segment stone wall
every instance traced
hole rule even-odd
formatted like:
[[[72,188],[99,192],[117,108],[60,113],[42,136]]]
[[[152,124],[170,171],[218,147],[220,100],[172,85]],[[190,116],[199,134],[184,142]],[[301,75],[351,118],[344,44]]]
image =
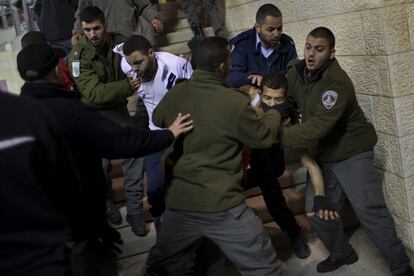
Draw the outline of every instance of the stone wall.
[[[288,0],[272,1],[226,0],[226,25],[232,36],[253,26],[257,9],[264,3],[274,3],[281,9],[284,19],[284,32],[293,38],[299,55],[303,58],[303,48],[306,35],[316,26],[326,26],[333,31],[337,39],[336,52],[341,66],[347,71],[354,83],[360,104],[364,110],[367,117],[374,125],[377,131],[379,140],[375,150],[376,156],[375,165],[382,180],[387,204],[395,220],[398,234],[408,248],[414,250],[414,0]]]
[[[22,86],[24,82],[21,78],[17,70],[16,57],[18,52],[10,46],[4,51],[0,51],[0,80],[6,80],[8,91],[14,94],[19,94]]]
[[[12,27],[7,30],[0,31],[0,80],[5,80],[7,84],[8,91],[14,94],[19,94],[22,86],[24,82],[21,78],[17,70],[16,57],[21,48],[20,44],[21,36],[16,37],[14,29]]]

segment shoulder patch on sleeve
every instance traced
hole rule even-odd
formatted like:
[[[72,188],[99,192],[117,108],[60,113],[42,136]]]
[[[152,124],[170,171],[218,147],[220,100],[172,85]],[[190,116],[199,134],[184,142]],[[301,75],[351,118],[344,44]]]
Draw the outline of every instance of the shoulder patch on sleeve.
[[[334,106],[335,106],[338,96],[338,93],[332,90],[328,90],[324,92],[323,91],[322,98],[322,102],[324,106],[326,109],[330,109]]]

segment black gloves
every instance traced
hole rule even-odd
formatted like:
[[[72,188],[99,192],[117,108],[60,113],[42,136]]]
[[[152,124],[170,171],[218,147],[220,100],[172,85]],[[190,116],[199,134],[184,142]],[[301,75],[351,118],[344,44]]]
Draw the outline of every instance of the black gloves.
[[[317,213],[321,210],[335,211],[328,200],[325,196],[316,196],[314,197],[313,212]]]
[[[340,217],[337,211],[336,210],[324,196],[315,196],[314,198],[313,215],[318,217],[319,218],[327,221],[328,220],[334,220],[339,218]]]

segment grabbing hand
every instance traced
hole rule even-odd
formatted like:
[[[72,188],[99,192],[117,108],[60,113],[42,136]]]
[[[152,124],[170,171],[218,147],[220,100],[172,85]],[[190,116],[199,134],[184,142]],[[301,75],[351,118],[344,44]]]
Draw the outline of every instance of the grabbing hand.
[[[174,137],[176,138],[180,135],[189,131],[193,128],[193,124],[192,126],[193,121],[192,120],[188,120],[190,116],[190,114],[182,115],[180,112],[177,117],[173,123],[169,126],[169,130],[173,133]]]
[[[131,87],[134,91],[138,89],[141,83],[141,80],[138,78],[132,79],[134,78],[128,77],[128,81]]]
[[[326,198],[325,196],[315,196],[314,199],[314,203],[312,212],[307,214],[308,216],[312,216],[316,215],[321,219],[327,220],[331,219],[335,219],[339,218],[339,216],[338,212],[337,212]]]
[[[160,19],[156,18],[155,18],[151,20],[151,24],[156,32],[162,32],[164,27],[163,24]]]
[[[75,32],[75,33],[72,34],[71,41],[72,46],[74,46],[80,38],[80,34]]]
[[[257,75],[253,74],[254,75],[247,76],[249,77],[247,78],[251,80],[251,84],[254,85],[258,86],[259,88],[261,85],[261,84],[263,77],[261,75]]]

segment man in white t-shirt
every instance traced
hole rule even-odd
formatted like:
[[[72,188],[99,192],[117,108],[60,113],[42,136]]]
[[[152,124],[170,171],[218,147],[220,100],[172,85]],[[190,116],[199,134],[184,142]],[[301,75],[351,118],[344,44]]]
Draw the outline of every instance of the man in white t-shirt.
[[[119,45],[113,50],[124,55],[121,62],[121,66],[123,71],[129,78],[133,78],[137,92],[145,104],[149,118],[149,129],[154,130],[160,129],[152,123],[152,114],[155,108],[170,88],[172,88],[178,79],[188,79],[192,74],[193,70],[190,63],[185,59],[166,52],[154,52],[149,41],[144,37],[137,35],[133,35],[127,39],[123,45]],[[165,207],[163,188],[164,182],[164,174],[160,162],[164,152],[162,151],[150,155],[146,157],[146,169],[148,180],[148,186],[147,190],[148,200],[152,207],[150,211],[154,219],[154,223],[158,233],[159,227],[159,219],[164,211]]]

